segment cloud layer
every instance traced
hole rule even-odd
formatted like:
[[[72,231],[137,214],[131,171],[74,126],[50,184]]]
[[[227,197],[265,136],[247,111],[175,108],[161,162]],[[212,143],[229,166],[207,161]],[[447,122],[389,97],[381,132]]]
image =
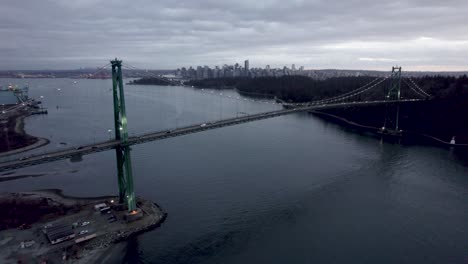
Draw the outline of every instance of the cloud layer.
[[[191,65],[219,65],[249,59],[253,67],[262,67],[267,64],[278,67],[288,64],[304,65],[308,68],[375,69],[387,69],[397,64],[409,70],[468,70],[468,0],[430,0],[392,1],[364,0],[330,1],[316,0],[303,1],[251,0],[224,1],[218,0],[176,1],[161,0],[155,1],[145,0],[127,1],[79,0],[73,1],[51,0],[0,0],[0,69],[53,69],[87,67],[104,65],[110,58],[118,57],[137,67],[168,69]]]

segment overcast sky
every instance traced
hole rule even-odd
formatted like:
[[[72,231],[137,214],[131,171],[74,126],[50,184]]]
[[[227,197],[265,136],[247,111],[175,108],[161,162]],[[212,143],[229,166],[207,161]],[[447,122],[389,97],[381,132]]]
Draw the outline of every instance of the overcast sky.
[[[231,64],[249,59],[251,67],[264,67],[267,63],[274,67],[295,64],[310,69],[366,69],[389,70],[392,65],[401,65],[404,70],[468,70],[468,0],[416,0],[398,1],[362,0],[281,0],[237,0],[233,1],[211,0],[178,1],[174,0],[22,0],[0,0],[0,69],[53,69],[103,66],[112,58],[117,57],[138,68],[171,69],[184,66]]]

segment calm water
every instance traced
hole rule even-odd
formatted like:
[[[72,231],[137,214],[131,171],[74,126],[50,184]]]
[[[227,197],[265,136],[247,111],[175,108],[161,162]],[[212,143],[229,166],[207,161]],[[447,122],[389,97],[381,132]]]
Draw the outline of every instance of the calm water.
[[[424,146],[406,146],[384,143],[376,139],[356,134],[307,114],[296,114],[135,146],[132,151],[137,195],[156,201],[170,214],[162,227],[130,241],[125,262],[130,263],[468,263],[468,158],[453,150]],[[113,129],[111,83],[106,80],[80,80],[75,84],[69,79],[29,80],[33,97],[44,96],[44,106],[49,107],[49,115],[28,117],[26,128],[30,134],[50,138],[52,143],[34,153],[109,139],[108,129]],[[232,91],[212,92],[180,87],[126,86],[126,94],[130,133],[146,132],[280,108],[270,101],[262,102],[247,100]],[[82,162],[62,161],[24,169],[17,173],[47,173],[44,177],[28,178],[0,183],[0,191],[17,191],[47,188],[61,188],[68,194],[81,196],[117,194],[115,154],[110,151],[84,157]],[[1,83],[14,82],[21,84],[17,80],[0,79]]]

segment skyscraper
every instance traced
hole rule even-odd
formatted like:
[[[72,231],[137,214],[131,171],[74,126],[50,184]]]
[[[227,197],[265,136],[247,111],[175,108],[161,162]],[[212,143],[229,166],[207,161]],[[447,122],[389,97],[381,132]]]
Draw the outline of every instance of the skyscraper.
[[[203,68],[201,66],[197,66],[196,74],[196,78],[199,79],[203,79]]]
[[[249,60],[245,60],[244,63],[244,74],[245,76],[249,76]]]

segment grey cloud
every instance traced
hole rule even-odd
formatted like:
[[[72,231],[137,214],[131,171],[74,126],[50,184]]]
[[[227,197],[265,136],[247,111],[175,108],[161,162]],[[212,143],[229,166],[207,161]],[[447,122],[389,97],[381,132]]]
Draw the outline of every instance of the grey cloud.
[[[330,1],[319,0],[311,1],[244,0],[232,1],[209,0],[187,1],[149,0],[131,1],[119,0],[109,1],[93,0],[59,1],[46,0],[42,1],[28,0],[20,1],[0,0],[0,33],[2,37],[0,44],[0,69],[25,68],[72,68],[103,65],[108,59],[118,56],[136,66],[154,68],[173,68],[190,65],[217,65],[249,58],[252,66],[292,64],[304,65],[308,68],[361,68],[384,69],[399,61],[409,68],[428,67],[454,69],[465,69],[468,59],[468,45],[458,45],[457,41],[463,43],[468,40],[468,22],[465,16],[468,6],[467,1],[378,1],[364,0]],[[371,49],[359,48],[356,43],[370,43]],[[426,42],[417,40],[427,36]],[[342,45],[334,49],[329,47]]]

